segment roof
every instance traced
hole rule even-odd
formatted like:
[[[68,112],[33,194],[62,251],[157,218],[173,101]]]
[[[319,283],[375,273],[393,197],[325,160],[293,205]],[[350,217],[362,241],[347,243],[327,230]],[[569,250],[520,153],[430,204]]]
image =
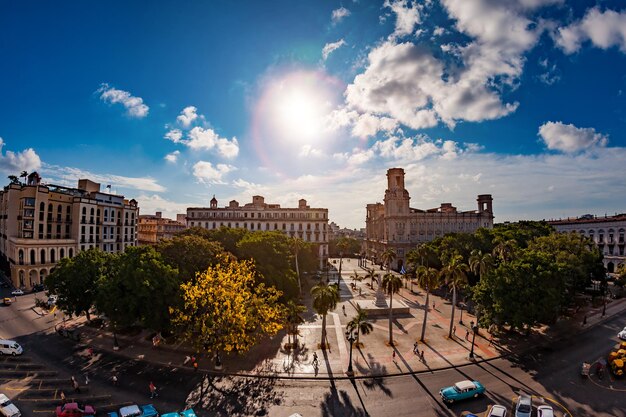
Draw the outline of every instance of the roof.
[[[455,387],[460,390],[474,389],[476,388],[476,384],[475,386],[474,382],[468,380],[465,380],[455,383]]]
[[[586,215],[576,218],[569,218],[554,220],[548,220],[547,223],[551,225],[556,225],[579,224],[588,224],[609,222],[622,221],[626,221],[626,214],[620,214],[613,216],[595,217],[590,215]]]

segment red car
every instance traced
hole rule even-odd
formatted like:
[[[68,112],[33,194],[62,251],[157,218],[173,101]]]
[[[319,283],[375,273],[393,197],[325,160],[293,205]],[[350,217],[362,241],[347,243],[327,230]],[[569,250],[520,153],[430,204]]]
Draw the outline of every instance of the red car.
[[[61,406],[57,406],[56,411],[56,417],[92,417],[95,415],[95,411],[94,407],[89,405],[84,405],[82,409],[78,403],[72,402],[74,403],[67,403]]]

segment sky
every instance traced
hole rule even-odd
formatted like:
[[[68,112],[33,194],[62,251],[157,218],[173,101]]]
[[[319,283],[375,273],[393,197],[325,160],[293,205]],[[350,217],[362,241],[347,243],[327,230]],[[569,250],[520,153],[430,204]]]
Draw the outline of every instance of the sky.
[[[495,222],[626,213],[626,6],[623,1],[507,0],[410,0],[134,1],[0,1],[0,171],[6,176],[36,169],[47,183],[75,186],[80,177],[112,185],[111,191],[138,200],[142,215],[161,211],[170,218],[190,207],[208,206],[213,195],[221,208],[233,199],[245,205],[257,194],[284,207],[296,207],[301,197],[312,207],[329,208],[329,219],[346,228],[364,228],[367,203],[383,202],[387,168],[404,168],[412,207],[427,209],[448,201],[461,210],[475,210],[477,194],[493,194]]]

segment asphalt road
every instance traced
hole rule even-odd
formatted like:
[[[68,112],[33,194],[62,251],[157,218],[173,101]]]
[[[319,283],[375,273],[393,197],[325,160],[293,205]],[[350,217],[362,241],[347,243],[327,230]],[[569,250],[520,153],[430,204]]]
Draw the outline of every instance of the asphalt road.
[[[44,333],[53,323],[50,316],[38,317],[31,308],[33,295],[18,298],[15,305],[0,308],[0,336],[16,338],[26,347],[25,357],[34,366],[41,365],[53,375],[46,377],[55,390],[43,389],[27,384],[21,390],[9,392],[26,416],[51,415],[50,401],[60,388],[70,392],[69,377],[75,374],[83,387],[82,398],[98,397],[96,405],[100,410],[127,402],[144,403],[153,402],[161,412],[181,409],[191,404],[200,416],[246,416],[253,415],[288,416],[296,412],[305,416],[457,416],[466,409],[481,414],[490,404],[497,403],[512,407],[514,399],[522,392],[532,394],[535,405],[546,402],[570,416],[626,417],[626,381],[613,381],[607,377],[601,382],[594,375],[589,379],[580,378],[580,366],[583,361],[593,361],[603,356],[617,341],[615,336],[626,322],[626,312],[551,349],[539,349],[523,357],[497,360],[438,372],[389,378],[327,381],[209,377],[186,370],[156,366],[140,360],[130,361],[110,353],[98,352],[90,359],[85,350],[52,332]],[[487,387],[487,393],[483,397],[450,406],[444,405],[438,395],[439,389],[462,379],[477,379]],[[160,397],[151,401],[148,397],[148,385],[151,380],[159,387]],[[110,377],[119,374],[120,386],[113,388]],[[86,371],[91,380],[86,390],[83,380]],[[3,378],[0,370],[0,391],[9,378]]]

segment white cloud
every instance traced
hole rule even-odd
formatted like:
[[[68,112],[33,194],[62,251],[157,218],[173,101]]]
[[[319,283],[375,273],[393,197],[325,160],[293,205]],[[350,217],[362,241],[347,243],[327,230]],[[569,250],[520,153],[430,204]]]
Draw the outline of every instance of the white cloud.
[[[338,23],[346,17],[350,16],[351,12],[347,9],[344,7],[340,7],[340,8],[333,10],[331,15],[331,19],[334,25]]]
[[[555,35],[556,42],[568,55],[577,51],[585,41],[590,40],[593,45],[602,49],[607,49],[616,46],[624,53],[626,53],[626,11],[618,12],[611,10],[607,10],[603,12],[597,7],[593,7],[587,11],[585,15],[581,20],[574,22],[568,26],[559,28]]]
[[[179,116],[177,116],[177,121],[181,126],[185,128],[189,128],[192,123],[198,119],[197,108],[194,106],[189,106],[184,108]]]
[[[177,150],[173,152],[166,155],[164,158],[167,162],[174,163],[176,163],[180,154],[180,151]]]
[[[446,31],[445,28],[441,27],[435,27],[433,31],[433,35],[435,36],[439,36],[443,35]]]
[[[179,129],[170,129],[164,136],[164,138],[171,141],[175,143],[180,143],[183,136],[182,131]]]
[[[134,199],[138,200],[138,205],[140,210],[140,214],[153,214],[159,211],[163,213],[163,217],[176,220],[176,214],[181,214],[186,213],[187,208],[197,206],[197,203],[184,203],[168,200],[157,194],[146,194],[142,193]]]
[[[352,130],[352,135],[356,137],[365,138],[374,136],[381,131],[391,133],[398,128],[398,122],[394,119],[386,117],[378,117],[368,113],[366,113],[359,116],[355,121]]]
[[[303,145],[300,152],[297,156],[304,157],[319,157],[317,158],[324,156],[324,154],[318,149],[314,148],[310,145],[308,144],[304,144],[306,145]]]
[[[548,149],[562,151],[562,152],[573,153],[592,148],[605,147],[608,142],[608,136],[596,132],[594,128],[579,128],[571,124],[566,124],[560,122],[548,122],[539,127],[539,134],[546,145]]]
[[[5,143],[1,136],[0,138],[0,170],[14,175],[18,175],[23,171],[31,172],[40,169],[41,165],[40,157],[37,154],[31,147],[19,152],[7,151],[4,154],[3,150]]]
[[[414,1],[402,0],[385,0],[384,7],[390,8],[396,15],[395,29],[391,37],[399,37],[409,35],[413,32],[415,26],[421,22],[420,13],[420,8]]]
[[[126,108],[128,116],[136,118],[142,118],[147,116],[150,108],[144,103],[142,98],[131,95],[129,92],[113,88],[106,83],[102,83],[100,87],[96,92],[100,94],[100,99],[105,102],[112,104],[121,103]]]
[[[347,44],[346,43],[343,38],[338,41],[334,42],[325,44],[322,51],[322,56],[324,61],[326,60],[331,53],[343,46]]]
[[[211,184],[222,184],[223,182],[222,178],[226,174],[236,169],[235,167],[230,165],[224,164],[216,164],[214,167],[211,162],[203,161],[198,161],[193,167],[193,175],[201,182]]]
[[[64,167],[45,164],[42,168],[42,175],[50,178],[52,183],[63,185],[70,187],[76,187],[78,179],[86,178],[101,184],[111,184],[113,189],[120,188],[156,192],[165,192],[167,189],[159,184],[156,179],[149,177],[129,177],[112,174],[99,174],[78,168],[70,167]]]

